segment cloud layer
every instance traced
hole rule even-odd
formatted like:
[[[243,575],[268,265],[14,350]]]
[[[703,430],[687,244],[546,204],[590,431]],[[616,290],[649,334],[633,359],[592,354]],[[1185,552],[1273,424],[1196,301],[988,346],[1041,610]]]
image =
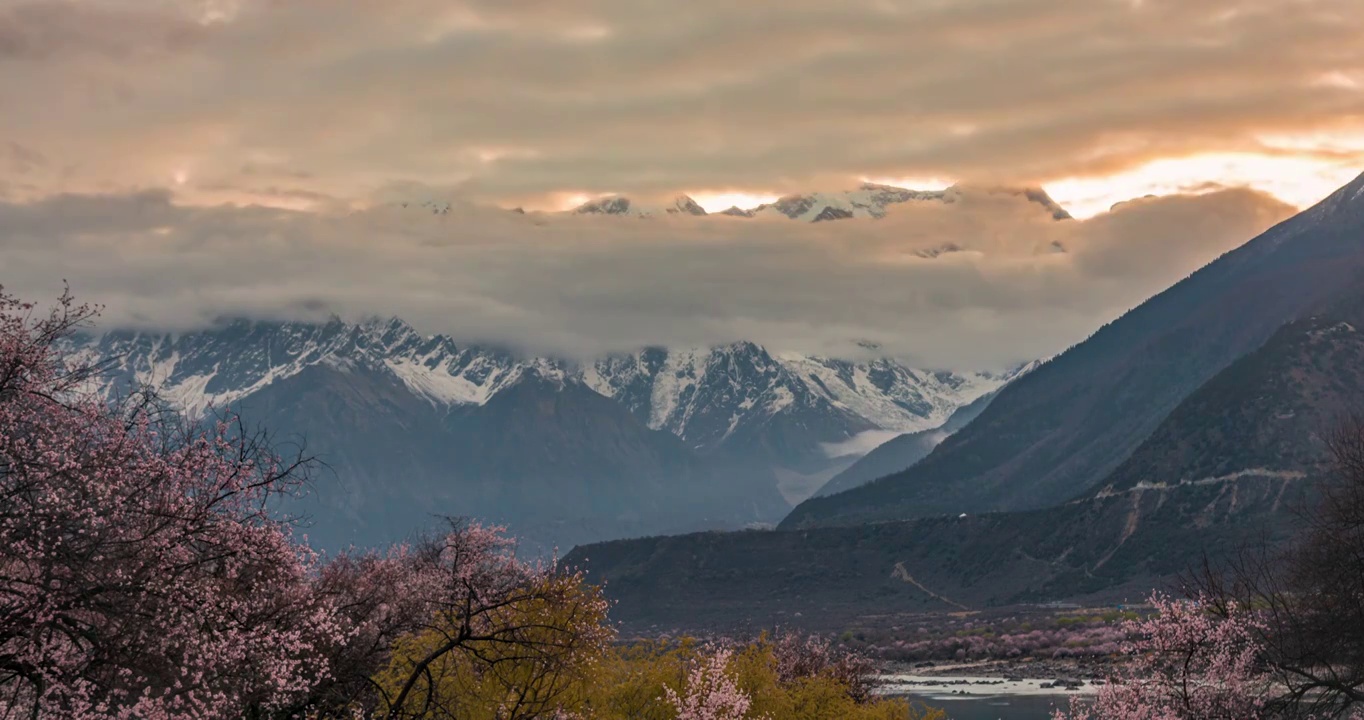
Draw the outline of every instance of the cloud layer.
[[[259,0],[0,0],[0,197],[27,198],[52,192],[123,192],[175,183],[186,197],[292,204],[363,200],[395,183],[419,184],[482,199],[541,201],[554,192],[799,191],[848,187],[854,177],[933,177],[1030,184],[1074,176],[1107,175],[1157,158],[1202,153],[1292,154],[1329,167],[1364,164],[1364,145],[1340,141],[1288,148],[1271,138],[1364,130],[1364,16],[1355,0],[695,0],[680,4],[628,0],[395,0],[355,3]]]
[[[352,213],[177,205],[165,191],[119,196],[59,196],[32,203],[0,203],[0,283],[31,299],[51,297],[66,277],[81,298],[107,304],[106,324],[191,329],[223,316],[314,319],[332,312],[351,318],[374,314],[402,316],[424,331],[578,357],[654,344],[701,345],[747,339],[781,350],[847,355],[860,353],[859,342],[879,343],[886,352],[932,367],[987,368],[1053,353],[1292,212],[1291,208],[1268,196],[1243,189],[1133,201],[1086,221],[1054,221],[1044,208],[1017,196],[967,191],[956,203],[924,201],[895,206],[885,219],[818,223],[715,217],[628,218],[527,215],[457,204],[448,215],[390,205]],[[926,257],[952,245],[960,250]]]

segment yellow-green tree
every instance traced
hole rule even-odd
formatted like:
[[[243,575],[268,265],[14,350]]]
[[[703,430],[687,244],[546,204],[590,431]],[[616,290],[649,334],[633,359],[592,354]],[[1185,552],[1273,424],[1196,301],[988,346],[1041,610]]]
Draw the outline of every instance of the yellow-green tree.
[[[525,566],[494,561],[482,571],[452,574],[438,580],[455,585],[442,594],[456,601],[440,604],[426,627],[394,642],[388,665],[373,679],[381,697],[382,716],[394,720],[422,719],[497,720],[526,720],[560,716],[582,705],[584,694],[613,637],[606,620],[607,605],[597,587],[584,584],[580,575],[526,571]]]
[[[747,709],[737,717],[722,716],[730,720],[945,720],[942,711],[914,706],[904,700],[878,697],[850,680],[842,654],[828,650],[828,644],[790,635],[743,644],[709,645],[687,638],[674,641],[644,641],[618,646],[571,664],[546,663],[531,655],[504,659],[494,674],[480,668],[479,661],[455,655],[432,670],[433,682],[422,684],[413,717],[501,720],[505,718],[575,718],[581,720],[690,720],[670,698],[685,697],[697,689],[688,686],[696,677],[719,670],[746,700]],[[429,636],[422,642],[403,641],[395,655],[401,658],[415,657],[437,639]],[[381,676],[380,683],[391,688],[392,679]],[[726,657],[721,667],[715,668],[716,658]]]
[[[428,547],[431,562],[419,563],[398,595],[420,597],[426,618],[389,644],[385,665],[370,679],[379,696],[376,716],[397,720],[760,720],[941,720],[941,713],[913,708],[906,701],[879,697],[873,691],[874,663],[819,637],[791,633],[763,636],[750,643],[700,643],[691,639],[649,641],[615,646],[601,589],[587,584],[581,574],[567,574],[517,561],[499,532],[472,525],[458,527],[441,544]]]
[[[742,716],[725,720],[944,720],[942,711],[915,707],[903,700],[877,697],[866,690],[864,677],[853,678],[849,670],[865,674],[873,669],[853,656],[839,653],[819,639],[789,634],[722,649],[728,660],[722,670],[749,702]],[[713,661],[722,648],[686,639],[672,643],[650,641],[619,648],[599,666],[579,711],[581,716],[593,720],[679,720],[679,708],[668,700],[668,688],[674,696],[687,696],[695,668]]]

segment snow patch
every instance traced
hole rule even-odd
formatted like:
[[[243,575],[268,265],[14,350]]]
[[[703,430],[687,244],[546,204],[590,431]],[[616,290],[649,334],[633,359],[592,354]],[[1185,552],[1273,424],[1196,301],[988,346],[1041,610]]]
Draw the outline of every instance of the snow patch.
[[[806,379],[810,391],[834,404],[868,420],[883,430],[901,433],[923,431],[941,426],[955,410],[1004,385],[1009,378],[984,373],[950,374],[946,381],[936,373],[918,370],[893,359],[883,359],[870,362],[854,362],[788,353],[779,355],[777,359],[793,376]],[[873,367],[879,373],[893,380],[885,389],[872,380]]]
[[[649,426],[654,429],[663,429],[671,426],[684,394],[698,385],[705,375],[706,368],[704,363],[700,362],[701,353],[695,350],[668,351],[664,363],[655,376],[651,391],[651,408]],[[679,426],[684,427],[691,408],[687,408],[680,419]]]
[[[772,397],[769,401],[766,408],[769,414],[776,414],[784,410],[794,404],[795,397],[791,390],[782,386],[773,387]]]
[[[435,402],[453,405],[484,405],[501,386],[498,381],[503,378],[503,371],[499,369],[491,372],[483,384],[476,383],[463,376],[452,374],[443,367],[429,368],[422,364],[400,359],[385,360],[385,366],[408,387],[418,394]]]
[[[1250,477],[1289,480],[1298,480],[1306,477],[1305,472],[1293,470],[1274,470],[1266,468],[1250,468],[1218,476],[1212,476],[1195,479],[1186,479],[1173,483],[1140,481],[1128,489],[1117,491],[1107,488],[1095,494],[1095,498],[1106,498],[1122,494],[1139,493],[1154,490],[1161,491],[1183,486],[1204,486],[1232,482]],[[1072,502],[1084,502],[1083,498]]]

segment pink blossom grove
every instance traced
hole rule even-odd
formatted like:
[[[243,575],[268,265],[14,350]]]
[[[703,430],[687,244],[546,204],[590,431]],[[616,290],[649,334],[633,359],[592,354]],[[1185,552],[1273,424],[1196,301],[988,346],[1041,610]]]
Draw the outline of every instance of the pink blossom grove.
[[[546,565],[521,562],[502,529],[453,521],[447,533],[386,551],[345,554],[325,561],[296,539],[291,525],[272,511],[275,497],[297,492],[310,464],[302,454],[285,459],[228,413],[208,422],[180,419],[146,390],[115,400],[91,393],[89,379],[101,369],[62,349],[98,312],[65,294],[46,312],[0,290],[0,717],[76,720],[207,720],[243,718],[413,716],[401,697],[377,698],[371,678],[388,664],[395,639],[433,626],[457,628],[441,652],[465,653],[472,638],[515,644],[517,628],[499,625],[503,609],[528,597],[543,603],[557,600],[533,589],[562,587],[580,580]],[[611,633],[605,628],[577,639],[582,643],[605,644]],[[596,589],[588,589],[581,602],[604,603]]]

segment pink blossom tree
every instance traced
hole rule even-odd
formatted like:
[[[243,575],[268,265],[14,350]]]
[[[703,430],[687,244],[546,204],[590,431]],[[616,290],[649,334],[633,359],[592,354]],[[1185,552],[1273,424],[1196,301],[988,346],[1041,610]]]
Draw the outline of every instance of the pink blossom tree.
[[[664,686],[665,699],[677,710],[677,720],[746,720],[752,699],[739,687],[736,679],[730,674],[729,665],[733,653],[731,649],[721,647],[702,654],[694,660],[680,689]]]
[[[779,683],[788,684],[802,678],[828,677],[837,680],[855,703],[866,703],[872,699],[877,676],[875,663],[870,657],[842,648],[836,648],[829,639],[818,635],[808,635],[792,631],[777,632],[771,640]]]
[[[1055,720],[1255,720],[1267,716],[1264,710],[1273,690],[1271,678],[1261,664],[1262,647],[1256,638],[1264,628],[1255,614],[1233,605],[1225,615],[1210,612],[1205,601],[1177,601],[1157,594],[1150,599],[1158,612],[1150,618],[1128,622],[1130,632],[1137,638],[1128,649],[1133,658],[1121,677],[1111,679],[1100,691],[1092,707],[1074,699],[1068,712],[1056,711]]]
[[[274,512],[274,498],[298,491],[310,463],[300,455],[287,461],[272,451],[267,435],[250,433],[231,415],[209,422],[188,422],[170,412],[147,390],[111,402],[88,391],[99,366],[77,361],[67,340],[97,314],[95,308],[75,304],[67,292],[47,314],[0,291],[0,718],[207,720],[219,718],[356,718],[382,712],[392,718],[416,717],[430,710],[437,694],[417,691],[451,657],[467,658],[482,672],[496,672],[507,659],[537,658],[537,672],[505,695],[526,707],[551,707],[562,664],[599,649],[611,638],[600,591],[547,563],[524,563],[502,529],[454,520],[444,534],[384,552],[350,553],[325,562],[294,539],[291,526]],[[421,634],[436,641],[417,657],[396,655],[405,640]],[[382,670],[392,686],[374,682]]]
[[[301,458],[288,462],[269,452],[263,439],[226,420],[205,424],[180,423],[145,392],[111,404],[82,390],[96,367],[73,364],[59,344],[96,313],[64,293],[54,309],[44,314],[0,290],[0,716],[83,718],[217,718],[281,708],[331,672],[326,658],[315,651],[319,641],[342,641],[333,613],[312,591],[308,582],[315,560],[268,511],[271,497],[294,489],[305,466]]]

